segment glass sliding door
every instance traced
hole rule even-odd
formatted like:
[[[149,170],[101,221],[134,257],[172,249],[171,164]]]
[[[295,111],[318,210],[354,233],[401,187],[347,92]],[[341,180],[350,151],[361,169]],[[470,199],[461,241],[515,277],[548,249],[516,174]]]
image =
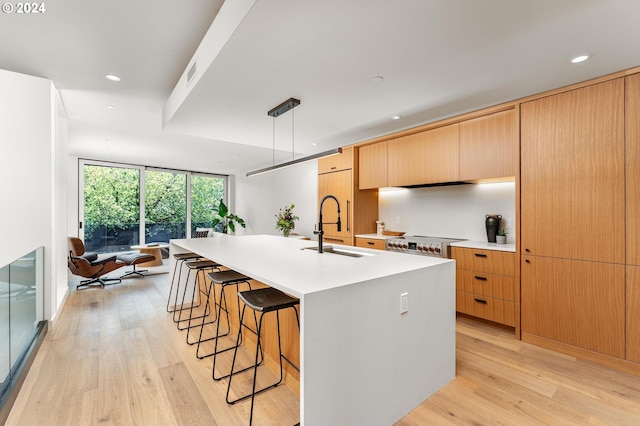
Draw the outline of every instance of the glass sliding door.
[[[214,213],[218,208],[220,200],[225,200],[226,190],[226,177],[221,176],[203,175],[197,175],[193,174],[191,178],[191,236],[197,228],[210,228],[214,217]]]
[[[213,217],[221,199],[228,205],[228,176],[206,174],[164,169],[156,169],[140,166],[80,160],[79,197],[80,236],[84,241],[86,250],[99,253],[106,253],[132,250],[130,246],[191,237],[196,228],[211,228]]]
[[[83,179],[84,183],[83,194],[83,221],[81,227],[84,232],[85,249],[92,252],[103,253],[131,250],[129,246],[139,244],[140,238],[140,170],[136,168],[107,166],[90,164],[85,164],[83,168]]]
[[[177,239],[186,238],[187,220],[187,174],[180,172],[146,170],[144,184],[145,192],[144,212],[145,220],[145,243],[156,242],[167,242],[171,239]]]

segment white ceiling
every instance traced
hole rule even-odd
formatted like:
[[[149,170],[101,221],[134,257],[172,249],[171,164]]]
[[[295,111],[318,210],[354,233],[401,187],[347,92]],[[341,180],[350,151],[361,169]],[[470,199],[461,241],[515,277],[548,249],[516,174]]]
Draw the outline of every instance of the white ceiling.
[[[108,1],[58,0],[45,2],[46,12],[40,15],[3,14],[0,19],[0,68],[50,78],[59,90],[68,115],[71,153],[84,157],[224,173],[240,173],[271,164],[274,141],[277,149],[276,162],[290,160],[294,146],[297,156],[349,144],[450,116],[640,65],[640,1],[636,0],[339,0],[308,1],[294,0],[243,0],[244,5],[255,3],[237,26],[223,11],[238,5],[239,0],[226,4],[216,19],[223,0],[112,0]],[[180,79],[210,26],[209,36],[230,25],[236,27],[228,39],[219,40],[221,49],[209,64],[200,60],[206,53],[197,51],[198,71],[196,82],[180,95]],[[266,112],[291,96],[301,100],[300,106],[274,120]],[[570,64],[569,59],[584,52],[592,58],[581,64]],[[176,107],[162,118],[162,110],[171,94]],[[123,77],[119,84],[105,80],[106,72]],[[178,160],[186,153],[192,158],[187,164]],[[372,81],[375,76],[385,77],[381,82]]]

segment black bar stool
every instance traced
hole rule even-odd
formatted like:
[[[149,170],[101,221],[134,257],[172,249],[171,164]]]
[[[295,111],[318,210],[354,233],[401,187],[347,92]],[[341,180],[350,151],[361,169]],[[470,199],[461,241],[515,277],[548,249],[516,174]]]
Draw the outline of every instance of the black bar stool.
[[[211,284],[211,288],[210,292],[214,292],[215,298],[215,290],[212,285],[217,284],[221,285],[221,290],[220,301],[217,305],[217,315],[218,321],[216,327],[216,332],[213,337],[206,339],[202,339],[202,328],[200,338],[201,342],[215,340],[213,352],[203,355],[199,355],[199,344],[196,353],[197,357],[201,359],[209,356],[213,356],[212,378],[217,381],[230,376],[231,373],[216,377],[216,365],[217,355],[235,348],[234,344],[222,349],[218,347],[219,338],[226,336],[230,333],[230,326],[225,291],[226,287],[233,285],[237,286],[241,284],[246,283],[251,291],[250,277],[232,270],[225,270],[227,271],[211,272],[208,274]],[[225,310],[227,323],[227,330],[221,333],[220,331],[221,315],[221,310]],[[246,325],[240,315],[239,304],[239,298],[237,295],[238,305],[238,323],[240,328],[244,327],[255,333],[257,332]],[[257,325],[257,316],[254,312],[254,320]],[[261,361],[262,363],[262,350],[260,352]]]
[[[238,296],[245,303],[242,309],[241,320],[243,320],[245,311],[247,306],[255,312],[261,312],[259,321],[257,324],[257,339],[256,352],[254,363],[250,368],[254,369],[252,389],[251,393],[232,400],[229,399],[229,394],[231,389],[233,377],[238,373],[245,370],[234,371],[237,352],[241,340],[242,332],[242,327],[239,328],[238,336],[235,348],[228,384],[226,396],[226,403],[233,404],[239,401],[251,398],[251,403],[249,425],[252,424],[255,395],[279,385],[283,379],[283,359],[299,371],[298,367],[296,366],[282,354],[280,328],[280,322],[279,311],[290,308],[295,311],[297,324],[299,330],[299,317],[296,307],[301,302],[297,298],[290,296],[283,292],[272,287],[262,288],[240,292]],[[261,389],[256,390],[257,372],[259,364],[258,361],[258,355],[260,348],[260,337],[262,329],[262,322],[266,313],[275,311],[276,315],[278,342],[280,375],[278,381]]]
[[[173,319],[177,326],[178,330],[184,330],[199,326],[197,325],[192,325],[192,320],[199,319],[208,316],[209,305],[205,305],[205,310],[201,316],[193,316],[193,308],[201,306],[203,298],[198,296],[198,304],[194,305],[197,290],[204,294],[208,300],[208,294],[202,291],[198,278],[200,274],[217,269],[219,270],[221,265],[214,261],[210,260],[186,261],[184,264],[189,270],[185,282],[182,298],[181,307],[174,310],[173,315]],[[184,307],[189,280],[192,272],[194,272],[194,284],[192,296],[192,302],[188,308]],[[183,319],[182,315],[182,311],[189,311],[188,317]],[[176,292],[176,307],[178,294]],[[182,325],[185,321],[187,325]],[[214,318],[211,322],[216,321]],[[188,334],[187,339],[188,342]]]
[[[176,261],[174,269],[170,288],[168,296],[166,311],[171,314],[177,307],[177,295],[180,289],[179,284],[179,280],[181,276],[183,263],[188,260],[193,260],[198,259],[202,257],[195,253],[191,252],[183,253],[174,254],[174,258]],[[175,301],[173,308],[170,307],[171,298],[171,294],[173,290],[176,281],[176,272],[179,268],[178,281],[178,286],[176,289],[176,294]]]

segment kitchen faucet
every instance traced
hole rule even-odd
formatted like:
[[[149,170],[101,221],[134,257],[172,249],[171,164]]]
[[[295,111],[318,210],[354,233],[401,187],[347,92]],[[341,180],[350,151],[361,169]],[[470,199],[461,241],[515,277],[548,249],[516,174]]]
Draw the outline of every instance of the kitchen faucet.
[[[319,211],[319,216],[318,229],[314,231],[314,234],[318,235],[318,253],[323,253],[323,235],[324,233],[323,228],[323,224],[336,224],[338,232],[341,232],[340,204],[338,200],[335,196],[331,195],[326,195],[321,201]],[[323,208],[323,203],[329,198],[334,199],[337,205],[337,211],[338,215],[337,222],[333,222],[323,223],[323,214],[322,216]]]

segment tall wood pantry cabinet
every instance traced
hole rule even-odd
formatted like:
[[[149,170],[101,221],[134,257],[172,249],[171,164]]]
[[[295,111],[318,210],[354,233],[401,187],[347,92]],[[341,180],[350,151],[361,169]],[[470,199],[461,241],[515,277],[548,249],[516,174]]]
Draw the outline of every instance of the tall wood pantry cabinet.
[[[550,340],[619,358],[625,358],[625,90],[623,77],[526,102],[521,104],[521,321],[523,339],[534,342]]]
[[[342,231],[338,233],[336,225],[332,224],[323,225],[324,235],[324,241],[337,244],[354,245],[356,234],[376,233],[376,220],[378,220],[378,189],[358,190],[358,155],[356,147],[348,147],[340,154],[318,160],[318,210],[321,200],[327,195],[333,195],[339,200],[341,212]],[[323,213],[323,222],[333,223],[337,221],[337,205],[332,199],[327,199],[324,204]]]
[[[626,77],[625,85],[626,91],[625,125],[626,135],[626,248],[626,299],[627,303],[626,310],[626,359],[640,364],[640,74],[635,74]]]

